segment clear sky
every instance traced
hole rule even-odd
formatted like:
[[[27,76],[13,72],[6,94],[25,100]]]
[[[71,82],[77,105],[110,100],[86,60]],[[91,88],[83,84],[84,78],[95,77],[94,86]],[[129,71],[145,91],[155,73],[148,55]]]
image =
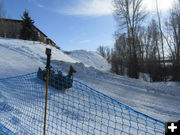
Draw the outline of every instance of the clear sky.
[[[17,19],[21,19],[24,10],[28,11],[31,18],[35,21],[35,25],[50,38],[59,46],[64,50],[73,50],[82,49],[94,51],[100,45],[108,46],[113,47],[114,41],[113,35],[116,28],[116,24],[112,15],[113,10],[112,1],[110,0],[3,0],[3,6],[5,11],[8,18]],[[160,9],[164,11],[170,7],[170,3],[174,0],[159,0]],[[148,10],[153,10],[154,6],[155,0],[145,0],[146,5]]]

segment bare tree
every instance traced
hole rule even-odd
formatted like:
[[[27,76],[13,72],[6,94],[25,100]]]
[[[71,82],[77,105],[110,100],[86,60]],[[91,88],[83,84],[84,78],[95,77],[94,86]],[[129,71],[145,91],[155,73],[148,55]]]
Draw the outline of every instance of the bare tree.
[[[128,73],[129,77],[138,78],[138,66],[137,47],[137,29],[139,25],[144,19],[146,15],[145,11],[142,6],[142,4],[143,0],[114,0],[115,11],[115,15],[114,15],[116,20],[119,25],[121,31],[123,31],[125,30],[127,34],[128,43],[127,45],[129,50],[128,57]]]
[[[101,55],[103,57],[110,63],[111,59],[111,49],[107,46],[102,46],[102,45],[97,48],[97,53]]]
[[[161,44],[162,55],[163,69],[163,76],[165,77],[163,77],[166,82],[166,78],[165,75],[166,77],[165,72],[166,74],[165,67],[165,56],[164,45],[163,34],[164,36],[162,29],[162,25],[160,16],[158,3],[157,0],[156,1],[156,9],[158,20],[160,34]]]
[[[106,56],[106,47],[105,47],[101,45],[97,48],[97,53],[101,55],[101,56],[105,58]]]
[[[129,53],[129,49],[127,44],[127,40],[128,40],[125,33],[122,34],[118,36],[120,37],[116,40],[114,47],[114,49],[112,59],[113,64],[112,66],[116,73],[123,75],[124,73],[124,67],[127,67],[128,63],[127,60],[128,62],[128,56],[127,54]],[[115,66],[115,68],[114,68],[113,66]]]
[[[166,35],[164,36],[169,47],[170,53],[173,60],[173,79],[176,81],[180,81],[180,0],[175,3],[174,4],[174,5],[170,14],[169,20],[165,22],[166,26]]]
[[[145,60],[146,66],[146,72],[149,73],[152,81],[163,81],[164,79],[163,69],[164,69],[161,65],[161,58],[160,54],[161,42],[161,34],[160,32],[158,23],[153,19],[152,20],[147,28],[147,32],[146,33],[147,37],[146,52],[146,62]]]
[[[111,59],[111,49],[108,47],[106,47],[106,58],[109,63],[110,63]]]

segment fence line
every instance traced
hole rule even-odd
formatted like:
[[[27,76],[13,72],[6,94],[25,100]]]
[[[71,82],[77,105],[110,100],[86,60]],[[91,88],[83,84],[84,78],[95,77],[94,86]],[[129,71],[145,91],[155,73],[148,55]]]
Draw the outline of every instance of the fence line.
[[[129,107],[89,87],[78,81],[74,81],[72,87],[68,89],[64,90],[59,90],[54,87],[49,87],[48,95],[47,110],[46,134],[53,134],[57,135],[62,134],[66,135],[77,134],[81,135],[82,134],[106,134],[110,135],[123,134],[144,134],[159,135],[165,133],[164,122],[157,120],[146,115],[136,111]],[[43,134],[44,118],[45,91],[46,87],[45,82],[38,78],[37,77],[37,73],[32,73],[25,75],[11,78],[1,79],[0,80],[0,130],[5,129],[7,130],[0,131],[0,134],[6,132],[10,134],[28,134],[32,135],[37,134]],[[56,84],[55,80],[53,83]]]

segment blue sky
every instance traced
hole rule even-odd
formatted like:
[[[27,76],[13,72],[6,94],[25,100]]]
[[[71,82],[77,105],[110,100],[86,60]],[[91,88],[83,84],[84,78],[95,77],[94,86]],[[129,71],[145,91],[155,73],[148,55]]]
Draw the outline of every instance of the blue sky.
[[[64,50],[72,50],[83,49],[93,51],[95,51],[99,45],[109,46],[113,48],[114,42],[113,34],[116,29],[116,23],[113,17],[112,13],[113,11],[112,0],[3,0],[3,6],[5,11],[8,18],[17,19],[21,19],[24,10],[28,10],[31,18],[35,21],[35,25],[50,38],[59,46]],[[173,0],[158,0],[159,9],[163,12],[167,10],[170,7]],[[151,12],[155,12],[155,6],[156,0],[144,0],[144,4],[145,8]]]
[[[50,38],[58,45],[64,50],[73,50],[82,49],[94,51],[100,45],[108,46],[113,47],[114,41],[113,34],[115,30],[116,24],[112,15],[112,9],[111,0],[4,0],[3,3],[4,10],[6,11],[6,17],[14,19],[21,19],[24,10],[28,10],[31,18],[35,21],[35,25]]]

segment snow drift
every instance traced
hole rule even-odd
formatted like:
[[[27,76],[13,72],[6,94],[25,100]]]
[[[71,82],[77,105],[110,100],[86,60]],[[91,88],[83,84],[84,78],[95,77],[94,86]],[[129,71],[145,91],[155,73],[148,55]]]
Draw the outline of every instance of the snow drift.
[[[106,59],[101,56],[95,52],[82,50],[76,50],[71,52],[69,53],[71,54],[69,54],[72,58],[77,60],[84,64],[86,65],[84,66],[91,67],[91,66],[94,67],[96,69],[97,69],[101,71],[110,71],[111,66],[110,65],[106,60]]]

